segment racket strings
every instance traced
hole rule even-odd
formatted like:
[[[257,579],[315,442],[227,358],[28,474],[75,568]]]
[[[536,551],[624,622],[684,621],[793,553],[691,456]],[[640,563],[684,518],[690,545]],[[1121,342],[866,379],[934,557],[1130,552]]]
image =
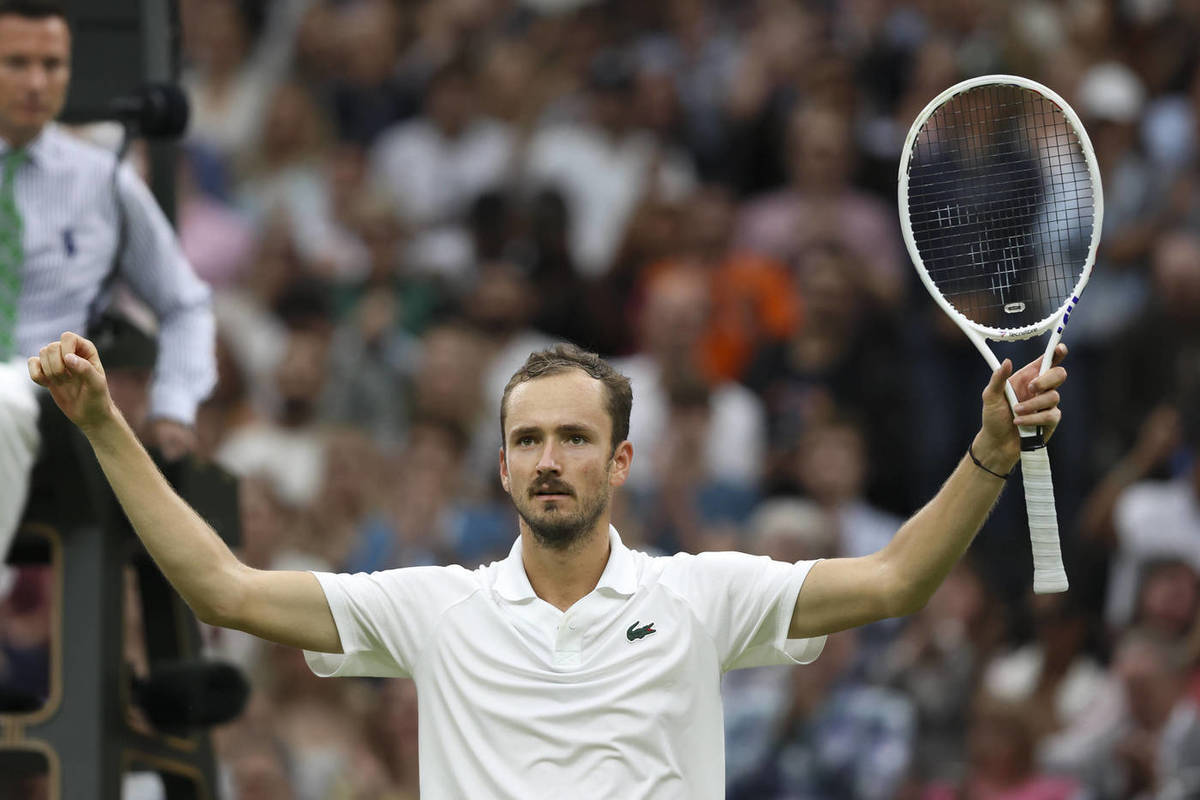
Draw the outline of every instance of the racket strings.
[[[1065,230],[1066,249],[1053,251],[1064,257],[1055,270],[1042,272],[1044,297],[1049,298],[1055,307],[1067,299],[1083,266],[1086,251],[1077,246],[1071,249],[1070,242],[1087,242],[1090,238],[1090,224],[1092,216],[1091,181],[1077,136],[1059,108],[1043,96],[1029,91],[1020,91],[1023,107],[1034,109],[1035,114],[1019,116],[1019,122],[1025,125],[1023,133],[1032,138],[1037,134],[1028,128],[1036,116],[1037,130],[1054,132],[1050,140],[1039,142],[1049,160],[1049,174],[1061,180],[1061,189],[1050,192],[1047,199],[1051,229]],[[1089,228],[1084,237],[1084,209]],[[1084,193],[1087,197],[1086,207],[1081,204]],[[1050,246],[1058,244],[1051,236]],[[1076,260],[1071,262],[1072,249]]]
[[[1047,319],[1068,299],[1085,266],[1094,217],[1094,200],[1091,179],[1078,137],[1058,106],[1039,94],[1013,85],[988,85],[967,90],[944,103],[929,117],[917,138],[909,164],[909,213],[915,240],[925,268],[938,290],[964,315],[978,323],[1000,328],[1021,328]]]

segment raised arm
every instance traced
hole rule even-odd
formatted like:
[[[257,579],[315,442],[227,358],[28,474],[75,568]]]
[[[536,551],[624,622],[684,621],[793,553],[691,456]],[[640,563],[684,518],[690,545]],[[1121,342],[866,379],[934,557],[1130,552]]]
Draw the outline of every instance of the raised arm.
[[[790,638],[800,638],[839,631],[885,618],[913,613],[923,607],[973,540],[999,496],[1005,481],[974,464],[965,453],[953,473],[935,496],[900,528],[888,545],[876,553],[858,558],[824,560],[812,568],[798,597],[789,632]],[[1054,366],[1039,378],[1040,357],[1012,376],[1012,384],[1019,400],[1015,418],[1002,389],[1013,368],[1008,359],[993,374],[983,393],[982,427],[970,446],[975,456],[991,473],[1007,474],[1019,459],[1020,445],[1017,425],[1042,426],[1047,440],[1060,420],[1058,387],[1066,380],[1066,372],[1059,364],[1066,355],[1066,346],[1059,344],[1054,355]]]
[[[340,639],[323,590],[311,573],[255,570],[239,562],[216,532],[172,490],[112,401],[97,350],[89,340],[68,332],[27,361],[32,380],[48,389],[61,411],[86,434],[105,474],[134,529],[164,575],[202,622],[239,629],[269,640],[314,651],[342,653]]]

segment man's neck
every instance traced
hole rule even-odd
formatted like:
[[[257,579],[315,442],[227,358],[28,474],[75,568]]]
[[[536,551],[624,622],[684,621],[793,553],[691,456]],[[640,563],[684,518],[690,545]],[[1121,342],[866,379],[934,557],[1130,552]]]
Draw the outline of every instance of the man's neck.
[[[596,587],[608,561],[610,550],[607,522],[599,524],[582,539],[564,550],[546,547],[540,544],[523,520],[521,526],[523,565],[531,585],[537,596],[564,612]]]
[[[34,130],[15,130],[4,128],[0,128],[0,138],[7,147],[14,150],[24,148],[37,139],[40,134],[45,130],[45,126]]]

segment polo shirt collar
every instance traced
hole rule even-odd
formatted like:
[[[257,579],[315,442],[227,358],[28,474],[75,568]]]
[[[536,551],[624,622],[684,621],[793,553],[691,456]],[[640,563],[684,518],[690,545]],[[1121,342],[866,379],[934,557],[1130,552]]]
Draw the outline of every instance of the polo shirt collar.
[[[609,525],[610,553],[607,563],[597,585],[597,589],[603,588],[624,596],[632,596],[637,590],[636,564],[631,552],[623,543],[615,527]],[[494,588],[501,597],[511,602],[520,602],[535,599],[536,595],[529,581],[522,559],[522,541],[519,535],[511,548],[508,557],[500,562]]]

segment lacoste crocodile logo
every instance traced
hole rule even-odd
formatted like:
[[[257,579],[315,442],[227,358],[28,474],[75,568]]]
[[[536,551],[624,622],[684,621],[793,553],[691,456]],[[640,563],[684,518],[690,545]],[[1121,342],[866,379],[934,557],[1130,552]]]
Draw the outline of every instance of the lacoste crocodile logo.
[[[642,627],[637,627],[640,621],[635,621],[627,630],[627,637],[630,642],[636,641],[656,632],[653,621]]]

